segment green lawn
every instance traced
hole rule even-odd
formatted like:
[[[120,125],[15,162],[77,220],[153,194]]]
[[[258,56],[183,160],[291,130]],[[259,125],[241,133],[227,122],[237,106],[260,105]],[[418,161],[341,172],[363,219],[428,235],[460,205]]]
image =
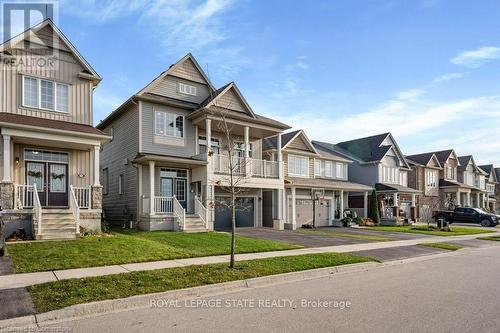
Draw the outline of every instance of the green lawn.
[[[388,237],[372,235],[353,234],[349,233],[343,233],[330,230],[316,229],[308,229],[302,228],[295,231],[305,234],[310,234],[324,236],[332,237],[349,238],[364,240],[381,242],[386,241],[391,241],[392,239]]]
[[[245,279],[262,276],[327,267],[370,261],[375,261],[369,258],[340,253],[322,253],[261,259],[237,262],[237,269],[229,269],[227,264],[198,265],[158,270],[135,272],[97,277],[56,281],[32,286],[28,288],[37,310],[39,313],[53,310],[76,304],[102,300],[128,297],[136,295],[160,292],[171,290]]]
[[[447,250],[454,251],[464,248],[463,247],[455,244],[445,243],[422,243],[417,245],[422,246],[437,248]]]
[[[488,230],[468,228],[454,227],[450,227],[451,231],[442,231],[434,227],[420,226],[375,226],[373,227],[367,227],[368,230],[382,231],[391,232],[397,232],[412,233],[432,235],[441,236],[453,236],[475,234],[490,233],[495,231]]]
[[[483,240],[496,241],[500,241],[500,236],[493,236],[489,237],[483,237],[477,239]]]
[[[7,245],[7,253],[12,257],[16,273],[43,271],[108,265],[174,259],[228,254],[230,246],[230,234],[217,232],[199,233],[187,233],[163,231],[148,232],[136,231],[115,231],[110,235],[104,234],[100,236],[87,236],[76,240],[20,243]],[[236,236],[236,253],[247,253],[283,250],[302,248],[301,246],[275,241]]]

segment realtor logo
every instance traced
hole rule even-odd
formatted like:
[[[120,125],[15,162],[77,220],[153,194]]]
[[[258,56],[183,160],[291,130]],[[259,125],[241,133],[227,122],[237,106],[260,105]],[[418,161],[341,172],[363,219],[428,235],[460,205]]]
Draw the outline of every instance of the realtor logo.
[[[22,1],[4,0],[0,0],[0,24],[2,43],[0,50],[0,55],[2,63],[8,66],[3,66],[4,69],[14,69],[21,70],[29,68],[38,68],[48,70],[55,70],[57,66],[58,53],[60,48],[60,39],[56,31],[47,26],[48,21],[55,22],[58,6],[58,0],[26,0]]]

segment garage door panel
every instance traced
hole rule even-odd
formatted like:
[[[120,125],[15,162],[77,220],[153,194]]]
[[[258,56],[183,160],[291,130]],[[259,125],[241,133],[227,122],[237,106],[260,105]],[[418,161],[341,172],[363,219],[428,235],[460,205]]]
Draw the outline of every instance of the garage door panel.
[[[255,199],[252,197],[238,197],[236,200],[236,227],[253,227],[255,223]],[[231,207],[229,207],[230,202],[230,198],[226,197],[216,197],[215,220],[214,228],[217,230],[224,230],[231,229],[232,213]]]

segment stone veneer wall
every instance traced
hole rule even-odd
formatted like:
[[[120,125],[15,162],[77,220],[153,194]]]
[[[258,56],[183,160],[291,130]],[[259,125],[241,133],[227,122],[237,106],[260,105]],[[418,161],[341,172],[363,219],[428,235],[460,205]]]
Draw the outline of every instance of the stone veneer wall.
[[[92,209],[102,209],[102,186],[92,186],[91,189],[91,201]]]
[[[140,219],[138,226],[140,230],[150,231],[163,230],[171,230],[178,231],[179,229],[178,223],[176,222],[174,217],[168,216],[156,216],[142,215]]]
[[[12,183],[0,183],[0,207],[4,210],[9,209],[13,209],[14,207],[14,184]]]

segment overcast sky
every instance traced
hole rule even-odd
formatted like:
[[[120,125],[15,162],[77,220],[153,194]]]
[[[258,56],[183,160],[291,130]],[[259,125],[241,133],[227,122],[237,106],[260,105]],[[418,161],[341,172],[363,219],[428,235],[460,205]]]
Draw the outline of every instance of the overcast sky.
[[[453,147],[459,155],[473,154],[478,163],[500,163],[500,1],[412,0],[389,1],[377,0],[281,1],[221,0],[83,1],[61,1],[57,23],[69,38],[104,79],[95,92],[95,123],[102,119],[121,103],[188,52],[192,52],[217,87],[234,80],[255,112],[284,121],[296,128],[303,128],[311,139],[335,142],[388,131],[393,133],[404,153],[410,154]]]

